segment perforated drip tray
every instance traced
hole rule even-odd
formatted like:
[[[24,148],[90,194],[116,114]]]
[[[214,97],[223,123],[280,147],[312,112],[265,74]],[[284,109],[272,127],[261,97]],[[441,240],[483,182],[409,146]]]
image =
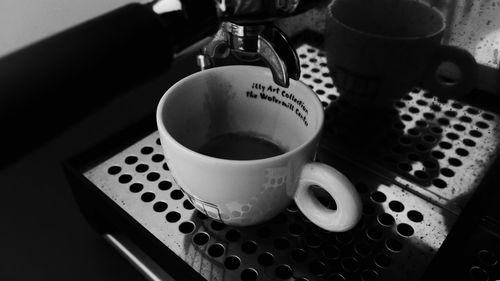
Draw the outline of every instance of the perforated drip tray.
[[[110,159],[86,172],[85,176],[110,198],[165,245],[208,280],[260,280],[281,279],[316,280],[322,276],[338,280],[362,277],[362,280],[417,280],[436,251],[444,240],[455,218],[452,214],[384,180],[350,169],[347,174],[354,182],[363,199],[363,219],[352,231],[344,233],[327,233],[314,226],[299,212],[294,204],[270,222],[259,226],[243,228],[234,228],[209,219],[206,215],[196,211],[173,180],[163,159],[158,134],[153,133]],[[328,163],[331,159],[325,153],[321,160]]]
[[[305,44],[298,48],[302,69],[302,80],[316,92],[326,109],[327,125],[323,143],[324,147],[335,152],[340,156],[360,164],[379,174],[389,178],[399,185],[418,193],[425,198],[458,214],[464,207],[497,153],[500,136],[500,124],[496,114],[452,100],[440,100],[431,93],[416,89],[394,103],[393,107],[384,112],[368,112],[364,114],[354,109],[350,110],[337,102],[339,95],[332,83],[326,63],[324,52],[312,46]]]
[[[126,214],[134,219],[134,224],[146,230],[204,279],[213,280],[419,280],[447,236],[463,206],[475,189],[489,166],[498,145],[498,118],[495,114],[452,101],[444,103],[421,91],[415,91],[394,104],[394,111],[387,113],[391,122],[382,133],[370,132],[369,143],[362,148],[350,139],[340,138],[342,126],[332,127],[332,116],[343,114],[335,111],[335,102],[339,96],[332,83],[326,67],[326,59],[319,49],[303,44],[298,50],[303,69],[302,80],[313,88],[323,102],[329,117],[318,160],[336,166],[349,177],[361,195],[363,203],[363,218],[355,228],[345,233],[328,233],[311,224],[292,203],[287,209],[271,221],[254,227],[236,228],[214,221],[196,210],[174,181],[164,160],[157,131],[153,132],[107,159],[100,160],[83,172],[83,176]]]

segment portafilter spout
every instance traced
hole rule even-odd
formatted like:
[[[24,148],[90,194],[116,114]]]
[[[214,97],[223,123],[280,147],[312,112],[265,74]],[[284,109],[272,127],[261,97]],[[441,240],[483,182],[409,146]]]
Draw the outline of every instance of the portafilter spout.
[[[271,70],[275,83],[284,87],[289,87],[289,78],[300,79],[300,67],[297,54],[285,34],[273,24],[274,20],[285,17],[309,8],[316,1],[286,0],[214,0],[221,23],[217,32],[209,43],[201,49],[198,59],[198,64],[202,70],[214,67],[214,59],[225,58],[231,54],[242,61],[250,61],[263,60]]]
[[[290,78],[297,80],[300,76],[300,68],[298,56],[284,33],[272,24],[241,25],[228,21],[224,21],[211,41],[201,49],[201,53],[198,57],[198,64],[202,70],[216,66],[214,65],[214,58],[225,58],[231,53],[240,60],[245,61],[253,61],[261,59],[268,65],[271,70],[275,83],[284,87],[288,87]]]

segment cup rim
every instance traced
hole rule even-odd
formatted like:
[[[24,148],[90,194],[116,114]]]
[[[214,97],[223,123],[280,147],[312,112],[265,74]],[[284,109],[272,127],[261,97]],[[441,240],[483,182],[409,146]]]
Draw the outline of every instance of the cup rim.
[[[202,161],[211,162],[216,162],[224,164],[239,165],[247,165],[264,164],[282,160],[287,158],[308,146],[318,138],[322,130],[324,119],[324,112],[323,107],[319,98],[310,87],[303,83],[302,81],[290,79],[290,86],[299,87],[313,95],[312,101],[314,108],[312,111],[316,112],[318,125],[313,134],[312,134],[303,142],[298,146],[282,154],[275,156],[261,159],[243,160],[236,160],[219,158],[208,156],[190,149],[179,142],[167,131],[162,115],[168,96],[174,92],[176,88],[186,83],[189,83],[191,79],[213,72],[226,71],[230,71],[242,68],[247,71],[266,72],[266,75],[273,77],[268,67],[245,65],[230,65],[228,66],[221,66],[197,72],[183,78],[171,86],[169,88],[162,96],[157,106],[156,113],[156,117],[157,127],[160,134],[160,138],[163,136],[167,138],[169,142],[185,153],[192,157],[196,157]]]
[[[431,38],[436,36],[443,32],[446,28],[446,24],[444,15],[437,9],[424,3],[417,1],[411,3],[417,3],[428,8],[434,12],[441,20],[441,27],[434,32],[427,34],[423,36],[395,36],[385,35],[367,32],[363,30],[353,27],[344,23],[339,20],[332,14],[332,10],[333,6],[337,1],[333,1],[328,4],[327,9],[327,18],[331,19],[341,26],[349,30],[371,37],[383,39],[388,39],[398,41],[417,40],[421,40]]]

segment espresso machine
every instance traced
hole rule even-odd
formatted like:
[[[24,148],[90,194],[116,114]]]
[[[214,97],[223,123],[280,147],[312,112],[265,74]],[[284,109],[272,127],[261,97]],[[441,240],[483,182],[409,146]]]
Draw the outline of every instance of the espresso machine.
[[[498,170],[500,165],[497,155],[500,142],[499,60],[485,61],[462,39],[474,37],[480,28],[499,27],[500,4],[478,3],[427,1],[446,15],[449,28],[443,41],[466,49],[475,55],[478,62],[478,78],[473,91],[460,100],[442,100],[423,88],[415,88],[400,100],[396,100],[390,110],[371,117],[380,121],[375,129],[360,125],[340,134],[334,119],[356,114],[341,104],[341,94],[337,91],[327,67],[322,34],[328,0],[224,0],[182,0],[183,11],[165,13],[161,8],[162,0],[140,4],[131,4],[91,22],[96,27],[126,25],[143,43],[119,36],[111,47],[116,53],[96,51],[89,62],[80,61],[74,71],[82,76],[68,75],[58,84],[46,85],[57,100],[67,88],[65,83],[86,82],[82,90],[89,98],[86,104],[90,106],[112,98],[117,91],[115,86],[128,87],[178,66],[174,62],[190,63],[190,73],[226,64],[257,64],[270,67],[276,85],[287,87],[290,79],[300,80],[316,92],[324,107],[327,121],[316,160],[338,167],[354,184],[362,199],[363,213],[360,223],[346,233],[331,233],[319,229],[304,217],[293,202],[286,210],[270,221],[259,225],[241,228],[225,225],[196,210],[189,199],[174,181],[163,155],[153,115],[108,139],[75,155],[63,163],[66,178],[82,213],[95,231],[149,280],[495,280],[500,278],[500,214],[497,203],[500,199]],[[326,207],[335,209],[335,201],[319,192],[316,196]],[[77,38],[94,35],[86,27],[71,30]],[[76,43],[87,51],[94,50],[91,41],[80,40]],[[17,64],[21,56],[14,55],[3,61]],[[104,57],[113,64],[96,72],[95,66],[106,65]],[[122,47],[127,43],[132,44],[139,54]],[[76,119],[83,112],[65,113]],[[103,85],[104,91],[95,91],[97,85]],[[110,33],[102,32],[101,37],[106,39]],[[489,11],[482,10],[485,5],[490,5]],[[6,89],[20,88],[17,84]],[[28,93],[30,85],[23,85]]]

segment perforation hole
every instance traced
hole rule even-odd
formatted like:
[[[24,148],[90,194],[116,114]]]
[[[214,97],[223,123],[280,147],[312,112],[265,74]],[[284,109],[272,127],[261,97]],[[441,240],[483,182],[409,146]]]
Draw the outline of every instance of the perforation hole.
[[[137,165],[135,169],[138,173],[142,173],[147,171],[149,168],[150,167],[146,164],[142,163],[138,165]]]
[[[454,124],[453,127],[456,131],[460,132],[465,131],[465,127],[463,125],[459,124]]]
[[[414,172],[414,175],[418,178],[424,180],[428,178],[429,178],[429,174],[426,172],[422,170],[418,170]]]
[[[465,149],[461,148],[457,148],[455,151],[457,155],[465,157],[469,155],[469,152]]]
[[[425,112],[423,115],[425,119],[429,120],[433,120],[435,117],[435,115],[434,114],[429,112]]]
[[[446,126],[450,124],[450,122],[447,118],[441,117],[443,118],[438,118],[438,123],[444,126]]]
[[[249,254],[253,254],[257,249],[257,243],[254,241],[250,240],[245,242],[241,245],[241,249],[244,253]]]
[[[386,268],[390,266],[391,262],[391,258],[388,255],[381,253],[378,254],[374,256],[374,261],[376,265],[382,268]]]
[[[263,252],[265,253],[260,254],[257,259],[259,264],[265,267],[272,265],[274,262],[274,257],[271,253],[267,252]]]
[[[371,193],[371,198],[374,202],[381,203],[385,202],[387,198],[385,194],[379,191],[375,191]]]
[[[130,185],[129,190],[133,193],[137,193],[143,190],[144,187],[143,184],[139,183],[134,183]]]
[[[443,180],[439,178],[436,178],[432,180],[432,184],[438,188],[445,188],[447,187],[447,183]]]
[[[163,212],[168,209],[168,205],[167,203],[162,201],[157,201],[159,202],[155,202],[153,206],[153,210],[156,212]]]
[[[173,190],[170,194],[171,198],[175,200],[177,200],[182,199],[184,195],[182,191],[178,189]]]
[[[416,120],[416,125],[421,128],[424,128],[428,126],[427,122],[423,120],[418,120],[417,122]]]
[[[203,232],[198,232],[200,233],[196,233],[193,237],[193,242],[197,245],[201,246],[206,244],[209,241],[210,237],[207,233]]]
[[[491,114],[487,113],[484,113],[481,115],[483,119],[490,121],[494,120],[495,117]]]
[[[443,152],[436,150],[431,152],[431,156],[436,159],[443,159],[445,156]]]
[[[414,230],[410,225],[405,223],[402,223],[397,226],[397,232],[401,235],[407,237],[411,236],[414,234]]]
[[[334,245],[327,245],[327,246],[323,248],[323,254],[326,259],[335,260],[333,259],[338,259],[340,256],[340,251],[338,247]]]
[[[163,191],[170,189],[172,187],[172,183],[168,181],[162,181],[158,183],[158,188]]]
[[[149,181],[153,182],[158,180],[160,178],[160,174],[156,172],[152,172],[148,173],[146,177],[148,181]]]
[[[138,161],[138,157],[134,156],[128,156],[126,157],[124,162],[127,164],[131,165],[136,163]]]
[[[487,250],[482,250],[478,252],[478,257],[481,263],[486,266],[495,266],[498,262],[498,260],[495,254]]]
[[[186,199],[185,201],[184,199],[183,206],[186,210],[193,210],[195,208],[190,201]]]
[[[432,133],[437,134],[441,134],[443,133],[443,129],[439,127],[433,126],[435,127],[431,127],[430,129]]]
[[[203,213],[199,211],[197,211],[196,214],[197,218],[201,220],[205,220],[208,219],[208,216]]]
[[[356,244],[354,249],[356,253],[362,257],[366,257],[370,255],[372,251],[372,250],[368,244],[364,243],[359,243],[357,244]]]
[[[456,158],[451,157],[448,159],[448,163],[452,166],[458,167],[462,165],[462,164],[461,160],[460,160]]]
[[[156,197],[154,193],[150,192],[146,192],[141,195],[141,200],[144,202],[149,203],[147,202],[152,202],[155,198]]]
[[[383,236],[383,231],[381,227],[379,226],[374,226],[372,227],[371,227],[366,230],[366,234],[368,238],[375,241],[380,240]]]
[[[392,238],[390,239],[388,239],[385,244],[388,250],[395,252],[399,252],[403,249],[403,245],[399,240]]]
[[[454,102],[450,105],[455,109],[462,109],[463,107],[463,105],[457,102]]]
[[[397,212],[402,212],[404,210],[404,206],[401,202],[394,200],[389,202],[389,207],[392,211]]]
[[[471,130],[469,133],[470,135],[476,138],[478,138],[482,137],[482,133],[476,130]]]
[[[128,174],[123,174],[119,176],[118,181],[123,184],[130,183],[128,182],[132,181],[132,176]]]
[[[442,141],[439,143],[439,147],[443,149],[450,149],[452,148],[452,144],[448,142],[444,141]]]
[[[336,234],[336,240],[341,244],[347,245],[351,243],[353,243],[352,242],[354,238],[351,232],[349,231],[347,232],[341,232]]]
[[[234,229],[231,229],[227,231],[225,236],[228,241],[231,242],[235,242],[239,240],[241,236],[240,232],[239,231]]]
[[[146,146],[141,149],[141,153],[145,155],[151,154],[154,150],[153,148],[149,146]]]
[[[208,254],[212,257],[216,258],[221,256],[224,254],[225,248],[224,246],[218,243],[217,243],[209,246],[208,250]]]
[[[389,214],[385,213],[383,213],[379,215],[377,219],[380,224],[387,227],[392,226],[395,222],[395,220],[393,216]]]
[[[164,159],[164,155],[160,154],[154,154],[152,157],[152,161],[158,163],[163,161]]]
[[[295,236],[299,236],[303,233],[303,229],[301,225],[296,223],[293,223],[289,225],[288,230],[290,234]]]
[[[442,168],[440,171],[441,175],[445,176],[446,177],[453,177],[455,174],[456,173],[452,170],[448,168]]]
[[[167,221],[171,223],[173,223],[179,221],[181,217],[181,214],[175,211],[170,211],[172,212],[167,213],[166,218]]]
[[[309,264],[309,268],[308,269],[311,274],[318,276],[322,275],[326,272],[327,268],[325,264],[323,262],[316,260],[314,261],[313,261]]]
[[[293,272],[290,266],[285,264],[283,264],[276,267],[275,272],[276,277],[277,277],[280,279],[285,280],[291,278],[293,274]]]
[[[344,281],[347,279],[344,276],[339,273],[335,273],[329,276],[328,277],[328,281]]]
[[[108,174],[112,175],[116,175],[121,172],[122,168],[121,170],[121,167],[117,166],[111,166],[110,168],[109,166],[107,173],[108,171]]]
[[[488,274],[485,270],[480,267],[476,266],[474,266],[470,268],[469,273],[470,278],[474,281],[485,281],[489,280],[489,278]]]
[[[423,215],[419,212],[415,210],[410,210],[409,212],[408,210],[407,217],[412,221],[418,223],[423,221]]]
[[[312,234],[305,237],[305,241],[306,245],[312,248],[318,248],[321,244],[321,239],[319,236]]]
[[[307,252],[305,250],[298,248],[291,251],[291,256],[294,261],[298,262],[302,262],[306,260],[308,256]]]
[[[471,118],[467,116],[462,116],[458,119],[461,121],[465,123],[470,123],[472,122],[472,118]]]
[[[255,269],[251,268],[247,268],[242,271],[240,277],[242,281],[253,281],[257,280],[258,276],[258,272]]]
[[[408,122],[413,120],[413,119],[410,115],[406,114],[402,114],[404,115],[401,115],[401,119]]]
[[[467,139],[463,139],[463,143],[467,146],[472,147],[476,146],[476,142],[470,139],[466,138]]]
[[[418,137],[421,133],[418,129],[414,128],[412,128],[408,130],[408,134],[409,134],[414,137]]]
[[[344,270],[348,272],[356,272],[359,268],[359,263],[357,259],[353,257],[346,257],[341,260],[341,265]]]
[[[193,232],[195,228],[195,224],[193,222],[187,221],[186,222],[182,222],[179,226],[179,231],[184,234],[188,234]]]
[[[223,230],[226,226],[226,225],[218,221],[214,221],[216,220],[212,221],[210,225],[213,230],[218,231]]]
[[[426,161],[423,162],[424,167],[429,170],[433,170],[437,168],[437,164],[431,161],[426,160]]]
[[[378,273],[376,271],[370,270],[366,270],[362,272],[361,276],[361,280],[364,281],[376,281],[381,280]]]
[[[235,256],[229,256],[225,259],[224,264],[225,268],[229,270],[236,270],[241,265],[241,261],[239,257]]]

